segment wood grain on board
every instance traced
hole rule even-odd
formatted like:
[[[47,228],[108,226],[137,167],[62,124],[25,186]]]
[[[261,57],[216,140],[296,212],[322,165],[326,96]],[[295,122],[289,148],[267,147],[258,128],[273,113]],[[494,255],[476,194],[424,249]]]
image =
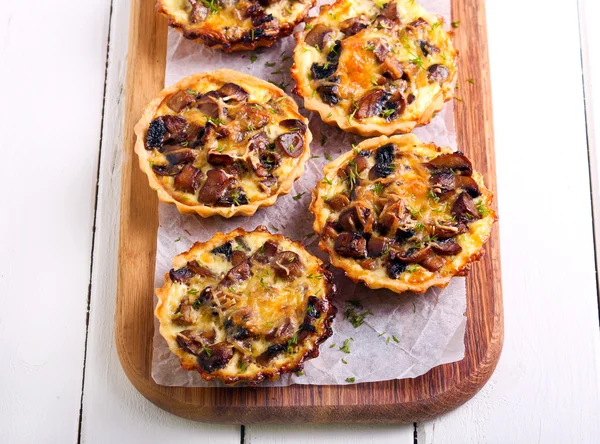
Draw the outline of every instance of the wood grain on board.
[[[307,386],[240,388],[182,388],[158,386],[151,377],[153,322],[153,279],[158,218],[156,194],[148,186],[146,176],[138,169],[138,161],[133,151],[135,139],[133,128],[144,107],[164,86],[167,22],[154,12],[154,0],[132,0],[131,12],[122,175],[121,216],[115,338],[123,369],[135,387],[149,400],[173,414],[200,421],[228,423],[286,423],[313,422],[392,423],[422,421],[453,409],[470,399],[489,379],[499,358],[503,340],[503,320],[498,229],[496,224],[482,260],[474,265],[467,280],[467,323],[465,339],[465,360],[440,366],[418,378],[343,386]],[[461,51],[459,86],[455,111],[459,147],[470,157],[492,191],[496,188],[488,56],[483,0],[452,0],[453,21],[461,21],[456,30],[456,45]]]

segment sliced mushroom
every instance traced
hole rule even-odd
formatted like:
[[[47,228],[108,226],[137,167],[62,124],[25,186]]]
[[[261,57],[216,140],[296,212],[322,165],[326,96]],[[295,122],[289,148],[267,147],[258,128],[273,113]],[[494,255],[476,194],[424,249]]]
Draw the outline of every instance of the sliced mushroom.
[[[233,250],[231,254],[231,261],[234,267],[240,264],[248,259],[247,255],[242,251],[240,250]]]
[[[268,347],[267,350],[257,357],[256,360],[257,364],[264,367],[268,366],[271,360],[286,350],[287,346],[283,344],[275,344]]]
[[[372,258],[378,257],[382,255],[389,247],[389,240],[385,237],[381,237],[373,235],[368,241],[367,246],[368,256]]]
[[[217,247],[216,247],[210,251],[213,254],[220,254],[224,255],[227,259],[227,260],[231,260],[232,252],[232,246],[231,242],[227,242]]]
[[[426,258],[419,264],[428,270],[432,272],[437,271],[443,267],[446,261],[441,257],[437,255],[433,254]]]
[[[309,45],[315,47],[322,48],[326,35],[332,31],[331,27],[321,24],[317,24],[308,32],[305,38],[305,42]]]
[[[190,21],[193,25],[201,22],[205,20],[208,16],[209,10],[201,1],[195,0],[189,0],[192,7],[190,14]]]
[[[379,40],[375,45],[375,47],[373,51],[374,54],[376,59],[381,63],[383,63],[390,52],[390,50],[389,46],[385,41],[381,40]]]
[[[271,241],[267,241],[253,254],[252,259],[253,260],[260,263],[265,263],[269,262],[272,257],[277,253],[278,249],[278,245]]]
[[[199,264],[198,261],[191,261],[185,266],[196,275],[203,277],[214,277],[214,273],[209,269],[206,267]]]
[[[438,64],[434,64],[429,67],[427,71],[428,71],[428,79],[432,82],[436,82],[441,83],[448,79],[449,71],[447,67],[443,65]]]
[[[383,62],[382,67],[384,75],[385,75],[393,80],[397,80],[402,78],[404,74],[403,67],[400,61],[395,58],[390,56],[385,58]]]
[[[440,49],[435,46],[424,40],[419,40],[418,43],[420,48],[422,52],[425,57],[429,56],[430,54],[439,53]]]
[[[306,133],[307,128],[306,124],[302,121],[298,119],[286,119],[279,122],[279,125],[287,129],[294,131],[298,131],[303,134]]]
[[[393,0],[384,5],[381,14],[382,16],[391,20],[400,22],[401,19],[399,11],[398,12],[396,1],[393,1]]]
[[[317,88],[317,91],[320,97],[323,102],[329,105],[336,105],[339,100],[339,89],[338,85],[332,84],[322,85]]]
[[[424,165],[435,171],[447,170],[464,175],[470,176],[472,173],[472,165],[468,158],[460,153],[454,153],[450,154],[443,154],[431,160]]]
[[[243,131],[255,131],[264,127],[268,124],[271,119],[270,114],[267,109],[261,106],[256,106],[253,104],[246,104],[238,108],[235,114],[236,119],[239,121],[240,126]]]
[[[194,104],[198,109],[198,110],[204,114],[208,117],[214,119],[220,118],[224,111],[221,111],[221,105],[219,102],[219,97],[215,91],[212,91],[199,97]]]
[[[454,203],[452,207],[452,214],[456,217],[458,221],[468,221],[472,220],[479,219],[480,215],[472,199],[467,192],[462,192],[458,197]]]
[[[181,191],[192,194],[195,194],[200,186],[200,181],[203,175],[201,171],[189,164],[184,166],[180,173],[175,176],[174,183],[174,188],[179,191]]]
[[[399,275],[403,273],[406,269],[408,264],[397,259],[393,258],[386,264],[386,271],[388,275],[392,279],[397,279]]]
[[[289,318],[286,318],[283,323],[266,334],[265,337],[266,340],[271,341],[275,339],[280,339],[287,340],[292,337],[294,332],[294,328],[293,324]]]
[[[212,150],[208,152],[207,158],[207,162],[212,165],[217,166],[228,166],[235,162],[235,158],[228,154]]]
[[[360,232],[364,230],[369,232],[374,222],[374,215],[371,209],[366,207],[359,203],[355,203],[357,204],[341,213],[338,220],[338,229],[352,233]]]
[[[200,366],[203,370],[210,373],[223,368],[226,366],[233,356],[233,350],[232,346],[225,342],[222,342],[206,348],[199,354],[197,359]]]
[[[386,120],[390,121],[395,119],[404,113],[406,106],[406,102],[404,98],[400,92],[395,92],[391,97],[384,105],[383,109],[382,114],[385,115]]]
[[[347,36],[352,36],[356,34],[369,26],[369,21],[364,17],[353,17],[340,22],[340,30]]]
[[[450,238],[449,239],[441,240],[430,244],[433,251],[441,255],[454,255],[459,253],[462,251],[462,247],[454,239]]]
[[[176,334],[176,341],[180,348],[189,353],[196,355],[200,354],[203,351],[204,347],[202,334],[200,332],[191,330],[184,330]]]
[[[460,222],[455,224],[450,225],[436,224],[432,226],[432,235],[439,239],[449,239],[468,231],[468,227],[464,223]]]
[[[249,202],[244,190],[240,187],[228,189],[224,195],[216,202],[215,206],[234,206],[247,205]],[[231,181],[237,181],[234,179],[228,179]]]
[[[177,165],[186,163],[190,163],[194,161],[196,157],[196,151],[193,149],[187,148],[183,148],[175,151],[170,151],[166,156],[167,161],[172,165]]]
[[[229,178],[222,169],[212,169],[207,172],[207,178],[199,192],[198,200],[202,203],[212,205],[216,203],[225,193],[227,189]]]
[[[188,296],[184,296],[181,301],[177,311],[173,319],[176,324],[183,325],[191,325],[195,323],[198,319],[198,313],[193,307],[190,301]]]
[[[272,21],[279,21],[275,18],[274,18],[272,14],[267,14],[264,10],[259,13],[251,15],[251,21],[253,26],[258,27]]]
[[[181,171],[182,167],[181,165],[153,165],[151,169],[155,172],[154,173],[160,176],[175,176]]]
[[[315,62],[311,66],[311,72],[314,80],[318,80],[325,79],[333,75],[337,69],[337,64],[328,63],[321,65]]]
[[[162,146],[165,140],[165,136],[167,136],[167,131],[166,126],[163,120],[158,117],[150,122],[149,127],[147,131],[146,137],[145,144],[146,149],[150,149],[157,148]]]
[[[338,194],[327,200],[326,201],[327,204],[336,212],[341,210],[347,206],[348,204],[349,206],[350,201],[347,196],[346,196],[342,194]]]
[[[380,89],[375,89],[364,94],[358,102],[358,108],[355,115],[355,119],[362,119],[379,115],[383,111],[385,102],[390,98],[390,94]]]
[[[242,340],[248,338],[250,335],[250,331],[246,328],[241,325],[236,323],[230,318],[224,322],[224,326],[228,337],[235,340]],[[244,315],[248,315],[245,312]]]
[[[179,116],[165,115],[157,118],[151,121],[146,136],[146,148],[149,149],[162,147],[166,142],[171,141],[178,143],[185,141],[187,137],[186,129],[188,124],[185,118]]]
[[[428,246],[423,248],[410,248],[403,252],[399,252],[395,254],[396,258],[404,262],[411,263],[419,263],[426,259],[426,258],[432,254],[431,247]]]
[[[239,102],[243,102],[247,100],[249,96],[249,94],[245,89],[234,83],[225,83],[222,87],[217,90],[217,94],[225,101],[229,101],[234,100]]]
[[[367,256],[366,239],[362,236],[356,233],[342,233],[334,240],[334,249],[339,255],[347,257],[360,258],[364,258]]]
[[[444,197],[452,194],[455,188],[455,175],[451,172],[447,170],[442,170],[441,172],[432,174],[429,179],[429,181],[432,187],[432,192],[438,197]]]
[[[180,90],[174,94],[168,99],[166,103],[169,108],[175,112],[178,113],[185,108],[195,101],[196,97],[195,95],[190,94],[186,91],[182,91]]]
[[[293,158],[299,157],[303,153],[304,149],[304,141],[302,135],[298,132],[293,132],[289,133],[285,133],[279,136],[276,140],[277,147],[285,152],[289,156]]]
[[[428,25],[428,23],[424,18],[420,17],[419,18],[408,24],[407,27],[409,27],[415,29],[423,26]]]
[[[327,55],[327,63],[332,64],[337,66],[340,56],[341,55],[342,45],[340,40],[336,40],[334,44]]]
[[[369,179],[373,180],[377,178],[384,178],[388,176],[392,173],[393,169],[393,162],[395,159],[395,148],[393,144],[387,144],[380,147],[376,150],[375,159],[375,165],[371,169],[369,175]]]
[[[251,273],[250,265],[248,261],[245,261],[229,270],[224,278],[221,282],[222,286],[228,287],[237,284],[246,280],[250,277]]]
[[[477,183],[472,177],[468,176],[456,176],[455,179],[456,189],[462,189],[468,193],[471,197],[476,198],[481,194]]]
[[[355,173],[360,174],[360,173],[368,168],[368,160],[363,156],[359,154],[359,155],[355,156],[349,163],[346,168],[346,174],[349,174],[348,169],[352,168]]]
[[[290,251],[284,251],[275,255],[269,262],[277,275],[285,278],[292,277],[296,278],[302,275],[304,268],[300,257],[297,253]]]
[[[171,281],[179,283],[184,283],[193,277],[194,275],[193,271],[186,267],[184,267],[176,270],[172,268],[169,272],[169,276]]]

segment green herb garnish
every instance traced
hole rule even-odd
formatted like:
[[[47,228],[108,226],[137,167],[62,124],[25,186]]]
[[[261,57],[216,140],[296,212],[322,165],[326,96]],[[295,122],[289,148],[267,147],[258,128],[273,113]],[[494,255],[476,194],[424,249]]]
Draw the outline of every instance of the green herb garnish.
[[[353,338],[349,338],[344,341],[343,346],[339,347],[339,350],[344,352],[345,353],[349,354],[351,352],[350,347],[350,341],[353,341]]]

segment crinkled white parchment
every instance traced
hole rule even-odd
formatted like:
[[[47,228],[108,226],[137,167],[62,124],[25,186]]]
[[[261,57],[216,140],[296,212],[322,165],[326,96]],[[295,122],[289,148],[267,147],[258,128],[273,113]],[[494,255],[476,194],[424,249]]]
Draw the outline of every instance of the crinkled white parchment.
[[[417,377],[435,366],[460,360],[464,357],[466,294],[464,278],[455,278],[446,289],[432,289],[423,295],[405,294],[399,295],[386,290],[371,290],[346,278],[340,270],[333,270],[338,290],[336,302],[338,313],[333,325],[334,335],[321,345],[319,357],[306,362],[304,376],[288,375],[268,385],[311,384],[347,384],[346,378],[354,378],[355,383]],[[309,251],[325,260],[325,256],[317,247],[317,237],[312,234],[313,215],[308,211],[312,190],[322,177],[322,167],[327,161],[322,154],[329,153],[333,159],[363,139],[325,124],[314,113],[300,109],[310,120],[310,126],[314,139],[310,148],[315,158],[308,161],[304,175],[296,182],[290,194],[279,198],[274,206],[260,209],[254,216],[228,219],[214,217],[207,219],[179,213],[174,205],[160,203],[155,284],[157,288],[163,286],[165,273],[171,268],[174,256],[189,249],[195,241],[206,241],[219,231],[228,232],[240,226],[248,230],[264,224],[272,231],[303,242]],[[280,84],[291,94],[293,83],[289,75],[295,39],[291,36],[280,41],[270,48],[253,52],[226,54],[183,39],[177,31],[169,30],[166,84],[171,84],[189,74],[221,68],[229,68]],[[178,358],[170,352],[165,340],[158,334],[158,321],[155,320],[153,347],[152,377],[158,384],[170,386],[214,386],[220,384],[204,382],[197,373],[181,370]],[[456,146],[452,103],[448,103],[431,123],[413,132],[424,141],[432,141],[442,146]],[[346,299],[360,300],[364,311],[371,311],[361,326],[355,328],[343,316]],[[423,6],[450,21],[450,0],[421,0]],[[349,338],[350,354],[345,353],[339,349]],[[298,201],[291,197],[302,193]]]

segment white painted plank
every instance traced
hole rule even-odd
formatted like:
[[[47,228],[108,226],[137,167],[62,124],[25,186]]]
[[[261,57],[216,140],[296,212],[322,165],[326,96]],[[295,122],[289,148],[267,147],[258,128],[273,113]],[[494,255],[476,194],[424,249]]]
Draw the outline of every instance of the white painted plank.
[[[596,443],[600,436],[600,347],[587,155],[576,1],[561,2],[506,0],[487,2],[487,10],[494,107],[505,318],[505,345],[499,365],[489,384],[465,406],[445,416],[418,426],[419,443],[435,444],[504,443]],[[513,26],[518,32],[506,32]]]
[[[600,236],[600,148],[599,144],[600,130],[600,28],[596,22],[600,14],[600,3],[593,0],[579,0],[580,14],[580,28],[584,82],[588,142],[591,178],[594,204],[593,209],[595,230],[596,236]],[[597,269],[600,269],[600,242],[596,242],[596,257]]]
[[[0,156],[3,160],[0,230],[0,371],[0,443],[76,442],[79,420],[86,315],[94,208],[109,4],[107,0],[88,0],[84,2],[31,0],[15,2],[3,2],[0,11],[0,94]]]
[[[125,81],[129,15],[129,1],[114,1],[113,5],[106,98],[100,170],[96,236],[93,266],[91,302],[82,428],[82,443],[148,443],[157,442],[238,444],[240,440],[240,427],[211,425],[185,420],[166,413],[143,398],[129,382],[122,369],[116,352],[113,333],[116,293],[119,213],[122,145],[123,138],[124,87]]]
[[[362,444],[414,444],[414,428],[413,424],[403,425],[308,425],[260,425],[246,426],[245,444]]]

